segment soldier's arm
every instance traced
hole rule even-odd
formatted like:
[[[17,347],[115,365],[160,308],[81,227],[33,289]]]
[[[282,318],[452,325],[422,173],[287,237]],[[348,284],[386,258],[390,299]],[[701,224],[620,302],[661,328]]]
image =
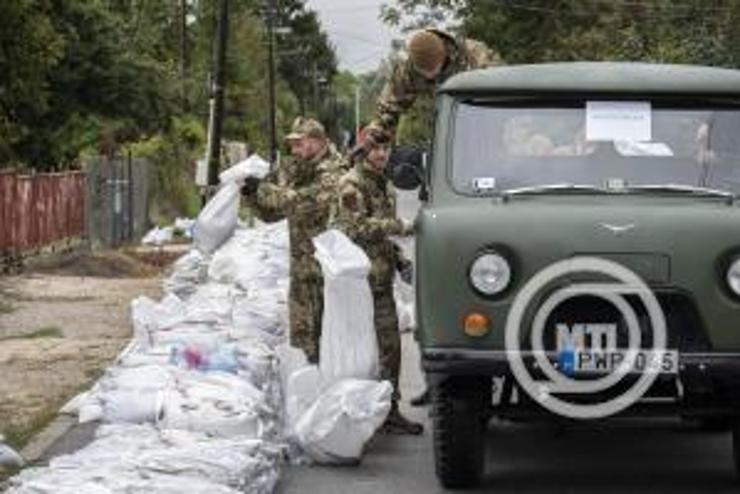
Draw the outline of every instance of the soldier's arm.
[[[375,117],[369,125],[370,128],[391,137],[395,135],[399,120],[402,114],[412,106],[417,96],[413,76],[413,70],[409,61],[396,63],[391,76],[385,85],[378,100]]]
[[[288,187],[279,184],[279,172],[271,172],[259,185],[256,190],[250,191],[244,195],[245,202],[252,210],[259,219],[266,222],[274,222],[279,221],[285,218],[288,203],[292,193]]]
[[[370,217],[365,199],[361,191],[352,183],[340,185],[337,202],[332,215],[331,226],[339,229],[352,239],[381,240],[390,235],[397,235],[403,232],[403,224],[398,218],[389,218],[385,219]]]

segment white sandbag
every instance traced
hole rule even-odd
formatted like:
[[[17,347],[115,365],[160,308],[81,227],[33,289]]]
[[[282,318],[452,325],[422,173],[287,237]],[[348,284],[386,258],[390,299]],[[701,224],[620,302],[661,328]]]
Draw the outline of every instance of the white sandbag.
[[[220,493],[247,492],[257,494],[266,494],[274,492],[279,473],[278,467],[281,449],[263,441],[240,438],[216,439],[203,434],[174,430],[159,431],[151,426],[117,425],[102,425],[96,432],[96,439],[86,447],[72,454],[53,458],[48,467],[28,470],[10,480],[17,490],[11,492],[75,493],[80,492],[130,493]]]
[[[0,436],[0,467],[9,468],[18,468],[22,467],[25,463],[23,457],[9,446],[3,442],[4,440],[3,436]]]
[[[163,283],[164,293],[174,294],[184,300],[188,298],[196,289],[198,284],[203,283],[207,277],[208,262],[207,258],[196,249],[191,249],[188,253],[181,257],[173,264],[172,273]]]
[[[261,179],[265,177],[270,172],[270,164],[257,154],[253,154],[245,160],[241,161],[224,171],[218,176],[221,184],[232,182],[243,184],[246,178],[251,177]]]
[[[292,372],[288,378],[285,390],[285,420],[288,427],[288,434],[294,434],[293,430],[300,419],[316,400],[319,396],[322,381],[320,371],[316,365],[307,365]]]
[[[177,217],[173,224],[174,232],[183,236],[186,238],[192,238],[192,234],[193,228],[195,224],[195,220],[188,218],[183,218]]]
[[[345,277],[366,278],[371,267],[369,259],[363,250],[349,239],[345,234],[338,230],[331,229],[313,238],[313,243],[315,247],[315,256],[321,265],[324,275],[331,277]]]
[[[275,411],[268,406],[264,393],[251,384],[236,376],[223,373],[213,373],[205,374],[188,372],[180,375],[176,388],[167,390],[164,400],[163,412],[159,426],[163,428],[181,429],[190,431],[203,432],[219,437],[228,437],[239,436],[257,439],[261,439],[274,433],[277,427]]]
[[[174,234],[174,227],[170,226],[161,228],[157,226],[145,234],[141,241],[141,245],[146,245],[161,246],[172,242]]]
[[[310,458],[319,463],[337,464],[352,463],[360,459],[365,444],[385,420],[390,409],[391,403],[392,386],[388,381],[379,382],[348,379],[336,383],[322,393],[316,401],[297,422],[294,428],[295,436],[301,448]]]
[[[330,230],[312,239],[316,248],[315,256],[321,265],[324,276],[324,304],[320,345],[320,370],[325,380],[329,383],[342,378],[375,379],[379,374],[378,348],[374,320],[373,298],[367,278],[370,268],[370,262],[365,252],[342,233],[336,230]]]
[[[271,346],[281,343],[284,337],[286,322],[285,317],[287,310],[285,303],[279,301],[278,298],[285,298],[282,290],[271,291],[269,296],[256,295],[239,297],[235,299],[232,317],[232,324],[231,333],[235,339],[256,338]]]
[[[165,389],[174,385],[174,379],[170,368],[159,365],[143,365],[132,367],[113,367],[107,370],[102,379],[88,392],[80,395],[76,403],[79,423],[84,423],[101,420],[110,423],[132,423],[155,422],[162,408],[162,393]]]
[[[216,194],[206,205],[200,213],[194,227],[194,242],[197,248],[203,253],[211,254],[232,235],[237,225],[238,213],[240,198],[240,186],[234,182],[229,182],[222,186]]]
[[[163,392],[150,390],[115,390],[105,394],[102,398],[103,420],[110,423],[132,423],[136,424],[145,423],[155,423],[159,418],[162,412],[163,402]]]

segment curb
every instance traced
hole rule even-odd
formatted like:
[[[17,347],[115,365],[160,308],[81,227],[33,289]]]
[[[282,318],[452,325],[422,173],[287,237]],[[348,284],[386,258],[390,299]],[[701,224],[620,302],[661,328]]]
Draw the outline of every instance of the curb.
[[[68,415],[58,415],[52,422],[30,440],[28,444],[21,449],[20,454],[26,461],[28,466],[37,463],[42,459],[44,455],[53,445],[56,442],[70,431],[78,422],[76,417]]]

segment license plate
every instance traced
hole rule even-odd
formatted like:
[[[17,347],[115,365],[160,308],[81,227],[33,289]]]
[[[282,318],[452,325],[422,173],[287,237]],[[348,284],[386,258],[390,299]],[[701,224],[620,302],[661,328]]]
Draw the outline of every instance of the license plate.
[[[568,375],[581,374],[603,374],[617,372],[622,372],[626,374],[642,374],[646,373],[663,374],[677,374],[679,361],[678,351],[674,350],[657,351],[653,350],[601,350],[597,351],[579,350],[564,350],[559,353],[558,360],[558,366],[563,373]],[[632,355],[634,355],[634,363],[621,370],[622,365]]]

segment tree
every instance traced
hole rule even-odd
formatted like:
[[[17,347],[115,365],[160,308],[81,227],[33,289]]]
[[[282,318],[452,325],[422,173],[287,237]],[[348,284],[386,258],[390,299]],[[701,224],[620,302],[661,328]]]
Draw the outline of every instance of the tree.
[[[316,12],[306,9],[304,0],[280,0],[278,4],[277,20],[280,27],[289,28],[289,33],[279,36],[278,51],[279,61],[278,70],[298,99],[301,113],[319,116],[327,110],[321,103],[330,83],[337,73],[337,61],[334,49],[329,42],[327,34],[323,31]]]
[[[63,52],[65,40],[53,27],[49,14],[52,5],[49,1],[21,0],[7,0],[0,3],[0,19],[14,19],[16,22],[4,22],[0,31],[0,112],[0,162],[13,162],[22,158],[15,152],[15,147],[32,133],[31,123],[47,111],[50,93],[46,75],[58,64]]]
[[[596,0],[398,0],[384,7],[383,14],[387,22],[410,29],[445,21],[456,34],[481,40],[500,53],[508,64],[585,60],[609,60],[696,64],[740,68],[740,3],[733,0],[657,0],[645,1],[621,0],[616,1]],[[399,139],[424,140],[428,138],[428,126],[421,121],[432,115],[429,102],[420,101],[403,119],[399,128]]]

